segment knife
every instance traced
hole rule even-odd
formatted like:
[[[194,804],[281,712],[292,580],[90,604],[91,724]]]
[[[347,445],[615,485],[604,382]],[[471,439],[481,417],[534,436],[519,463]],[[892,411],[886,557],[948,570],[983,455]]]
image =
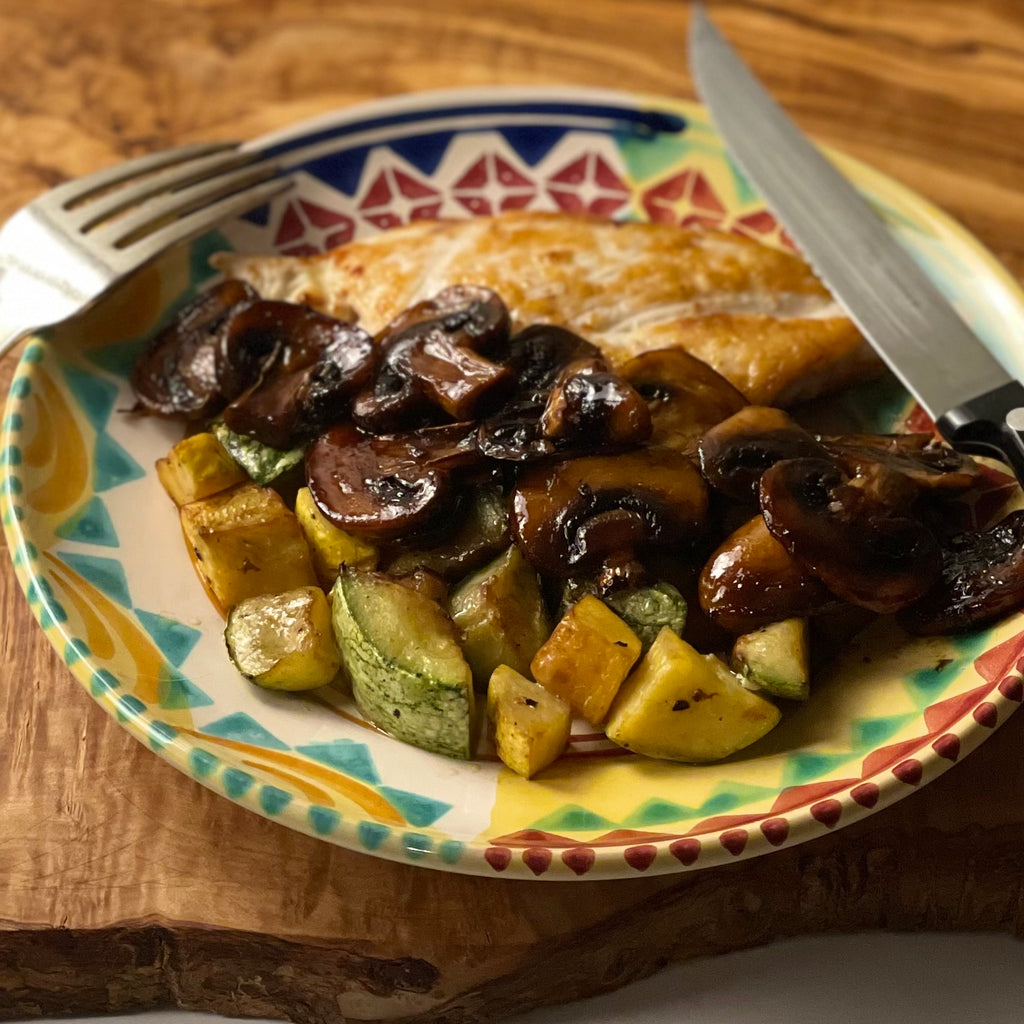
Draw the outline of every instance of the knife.
[[[932,418],[940,434],[955,449],[1007,461],[1024,485],[1024,386],[1008,374],[888,229],[863,197],[811,143],[769,95],[707,17],[700,3],[693,5],[689,33],[689,63],[698,93],[734,160],[799,247],[819,277],[888,366]]]

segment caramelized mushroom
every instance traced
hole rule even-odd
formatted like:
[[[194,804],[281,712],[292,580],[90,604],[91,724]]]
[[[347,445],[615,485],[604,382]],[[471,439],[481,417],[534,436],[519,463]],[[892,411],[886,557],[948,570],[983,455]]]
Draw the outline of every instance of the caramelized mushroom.
[[[799,564],[823,581],[834,594],[854,604],[879,613],[893,612],[922,596],[939,576],[941,561],[937,539],[922,522],[871,498],[870,492],[846,482],[840,469],[832,462],[814,457],[780,461],[763,473],[760,485],[761,508],[767,527]]]
[[[276,373],[288,373],[312,365],[332,341],[339,326],[343,323],[303,305],[280,301],[260,300],[242,308],[231,317],[220,339],[217,351],[217,379],[222,394],[230,401],[240,396],[272,370]]]
[[[642,443],[651,435],[651,418],[647,405],[635,389],[620,377],[609,371],[603,359],[574,360],[564,368],[555,383],[540,418],[540,429],[544,436],[575,446],[594,448],[601,446],[617,447]]]
[[[982,468],[971,457],[955,451],[925,432],[912,434],[860,435],[823,439],[823,446],[849,475],[863,474],[871,466],[882,466],[907,478],[919,492],[929,492],[940,495],[953,495],[965,492],[978,483]]]
[[[345,529],[377,538],[390,538],[426,527],[449,508],[457,498],[453,470],[478,463],[473,424],[456,424],[433,431],[412,432],[393,436],[369,437],[347,424],[330,429],[315,440],[306,455],[306,476],[313,499],[326,518]]]
[[[426,399],[456,420],[466,420],[475,416],[487,402],[501,392],[510,378],[510,371],[469,349],[454,344],[434,323],[425,328],[414,343],[402,345],[400,353],[392,364],[401,376],[416,383]]]
[[[355,392],[367,383],[373,372],[375,361],[374,345],[369,335],[355,324],[341,324],[315,364],[309,370],[303,387],[297,397],[299,408],[299,422],[304,430],[319,431],[334,423],[349,411],[350,400]]]
[[[512,494],[512,523],[514,536],[527,557],[539,570],[563,577],[598,570],[605,564],[625,567],[659,549],[685,547],[701,533],[707,509],[707,492],[701,476],[686,457],[671,449],[647,448],[617,455],[586,456],[528,469],[522,474]]]
[[[526,462],[555,454],[564,447],[556,437],[546,435],[541,421],[552,390],[566,365],[587,361],[600,368],[606,366],[599,348],[569,330],[552,324],[537,324],[527,328],[512,338],[502,364],[508,367],[514,380],[514,393],[497,412],[486,418],[480,425],[479,440],[481,450],[489,457],[503,461]]]
[[[699,578],[698,597],[700,607],[716,625],[738,635],[785,618],[809,616],[835,605],[835,599],[825,585],[802,567],[770,532],[761,514],[757,514],[723,541],[704,566]]]
[[[651,421],[647,405],[634,388],[610,370],[601,356],[587,356],[569,362],[553,380],[550,392],[530,388],[482,423],[480,429],[480,449],[491,458],[507,461],[526,462],[559,453],[630,446],[642,443],[650,437]]]
[[[481,452],[490,458],[503,461],[526,462],[541,459],[557,453],[559,447],[555,439],[545,436],[541,424],[545,404],[531,395],[506,404],[499,412],[481,422],[478,432],[478,442]]]
[[[984,626],[1024,607],[1024,509],[1010,514],[989,530],[961,533],[943,542],[941,574],[931,589],[898,615],[899,622],[910,632],[921,636],[964,631]]]
[[[257,293],[244,282],[228,279],[214,286],[180,311],[171,323],[161,330],[133,368],[131,383],[142,409],[157,415],[195,420],[212,415],[223,403],[216,372],[216,354],[224,328],[233,315],[258,299]]]
[[[486,288],[455,286],[401,313],[376,339],[382,359],[375,381],[358,395],[353,405],[353,420],[362,428],[375,433],[409,430],[438,420],[438,411],[461,421],[477,415],[504,393],[511,382],[510,370],[480,354],[479,349],[503,351],[508,338],[509,314],[500,299]]]
[[[454,285],[446,288],[431,298],[407,308],[390,321],[378,337],[378,343],[387,348],[388,341],[402,333],[408,328],[424,322],[439,321],[444,332],[453,344],[488,354],[504,351],[509,338],[511,322],[507,308],[499,296],[485,287],[473,285]]]
[[[511,338],[506,356],[501,360],[512,372],[515,378],[517,395],[522,397],[546,394],[554,385],[563,368],[576,360],[589,359],[604,360],[601,352],[596,346],[568,329],[552,324],[536,324],[528,327]]]
[[[375,362],[372,338],[362,328],[313,313],[311,317],[296,318],[306,338],[296,338],[287,357],[273,357],[256,382],[224,410],[224,422],[235,432],[249,435],[272,447],[283,449],[341,419],[347,414],[351,397],[369,378]],[[311,356],[316,361],[302,365]]]
[[[747,405],[747,400],[732,384],[705,363],[681,349],[671,348],[645,352],[627,361],[617,371],[647,400],[653,424],[651,439],[653,443],[674,447],[689,454],[693,452],[698,438],[710,427],[722,421]]]
[[[741,501],[757,500],[760,476],[769,467],[780,460],[807,457],[827,457],[827,453],[820,443],[783,411],[772,407],[746,406],[706,432],[698,443],[698,453],[702,472],[709,485],[728,497]]]
[[[400,376],[389,367],[381,367],[373,384],[356,394],[352,404],[351,415],[353,422],[365,431],[376,434],[387,434],[436,423],[441,419],[440,410],[430,406],[421,390],[414,381]]]

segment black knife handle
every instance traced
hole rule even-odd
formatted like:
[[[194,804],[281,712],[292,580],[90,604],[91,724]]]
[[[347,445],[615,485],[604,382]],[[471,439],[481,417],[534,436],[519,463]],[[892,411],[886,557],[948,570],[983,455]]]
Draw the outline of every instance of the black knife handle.
[[[993,457],[1009,464],[1020,483],[1024,486],[1024,387],[1018,382],[1012,381],[954,408],[940,417],[936,424],[940,433],[954,448],[969,453]]]

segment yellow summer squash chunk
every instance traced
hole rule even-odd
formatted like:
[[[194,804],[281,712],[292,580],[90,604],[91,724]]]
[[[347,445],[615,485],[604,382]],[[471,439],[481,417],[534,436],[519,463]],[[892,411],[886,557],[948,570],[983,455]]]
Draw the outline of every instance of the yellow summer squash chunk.
[[[364,540],[339,528],[325,518],[315,503],[308,487],[303,487],[296,493],[295,514],[304,533],[312,555],[314,567],[320,582],[330,589],[338,575],[339,566],[344,564],[355,568],[366,569],[376,569],[378,554],[376,547]]]
[[[714,655],[702,655],[667,627],[662,629],[649,651],[622,686],[608,716],[605,735],[616,744],[647,756],[685,762],[706,762],[719,760],[761,738],[777,724],[781,714],[775,705],[750,689]]]
[[[548,766],[562,754],[568,743],[571,724],[571,711],[566,703],[539,684],[526,678],[508,666],[500,665],[492,672],[487,691],[487,713],[492,725],[495,745],[500,758],[509,768],[525,778],[530,778]]]
[[[237,485],[248,479],[246,473],[235,463],[219,440],[211,433],[198,433],[177,442],[166,457],[157,461],[156,468],[159,480],[176,505],[180,507],[191,502],[203,499]]]
[[[303,587],[283,593],[249,598],[236,605],[229,615],[225,631],[225,637],[231,658],[240,672],[256,684],[267,689],[294,691],[313,689],[331,683],[340,668],[340,655],[334,638],[330,604],[320,587]]]
[[[573,711],[596,726],[603,721],[623,681],[641,653],[641,641],[621,618],[596,597],[587,595],[569,609],[532,660],[531,671],[536,681],[568,703]]]
[[[296,518],[274,490],[254,484],[248,484],[181,507],[180,514],[182,527],[197,573],[222,611],[227,611],[246,598],[286,591],[317,584],[306,540]]]

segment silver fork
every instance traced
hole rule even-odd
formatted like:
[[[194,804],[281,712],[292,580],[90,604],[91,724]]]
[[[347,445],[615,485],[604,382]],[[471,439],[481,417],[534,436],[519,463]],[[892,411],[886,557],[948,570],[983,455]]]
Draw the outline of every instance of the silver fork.
[[[290,187],[290,180],[275,178],[279,168],[256,151],[240,149],[236,142],[192,145],[146,155],[56,187],[22,208],[0,230],[0,356],[31,332],[61,322],[87,308],[123,280],[167,250],[230,217],[250,210]]]

